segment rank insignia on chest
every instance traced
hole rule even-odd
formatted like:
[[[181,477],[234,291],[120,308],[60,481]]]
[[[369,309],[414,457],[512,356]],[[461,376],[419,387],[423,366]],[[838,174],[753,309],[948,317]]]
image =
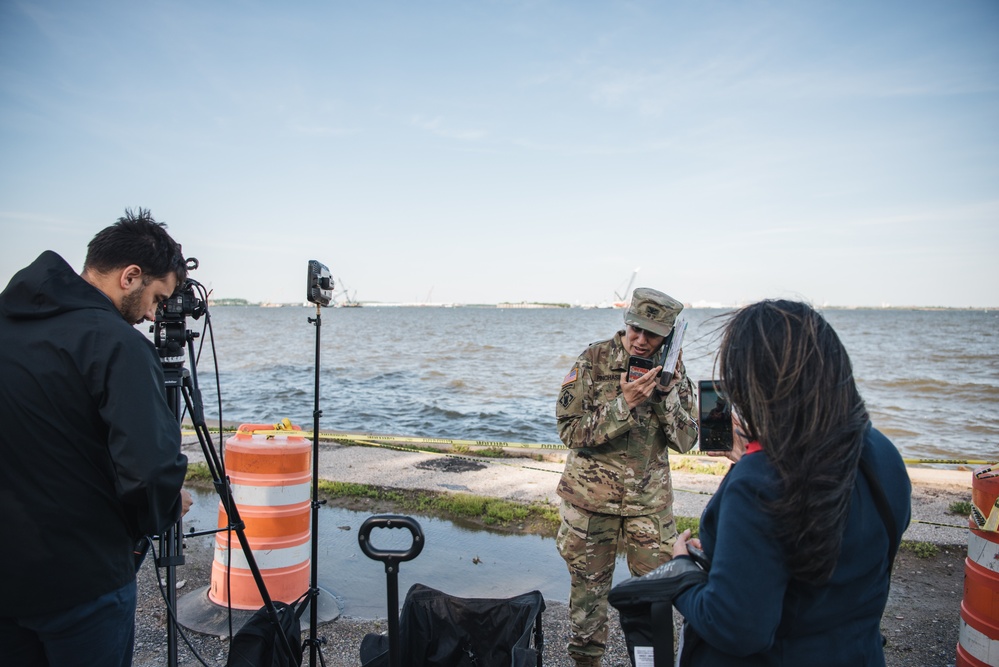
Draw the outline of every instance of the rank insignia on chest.
[[[562,385],[564,387],[569,384],[575,382],[578,376],[578,367],[573,367],[573,369],[567,374],[563,380]]]
[[[575,397],[570,391],[569,389],[564,389],[561,394],[558,400],[559,405],[564,409],[568,408],[569,405],[574,401]]]

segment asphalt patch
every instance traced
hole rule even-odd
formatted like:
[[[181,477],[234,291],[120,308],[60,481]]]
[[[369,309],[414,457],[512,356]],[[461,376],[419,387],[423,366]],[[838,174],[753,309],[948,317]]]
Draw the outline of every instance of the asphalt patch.
[[[429,460],[414,465],[416,467],[422,469],[435,471],[459,473],[480,470],[486,468],[486,465],[478,462],[462,459],[444,457]]]

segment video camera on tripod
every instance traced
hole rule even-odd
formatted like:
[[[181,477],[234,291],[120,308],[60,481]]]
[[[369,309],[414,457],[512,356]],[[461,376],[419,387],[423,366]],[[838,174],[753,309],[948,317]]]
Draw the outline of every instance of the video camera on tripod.
[[[201,285],[189,277],[170,297],[159,304],[153,329],[154,338],[153,342],[165,367],[174,367],[183,365],[185,352],[184,348],[190,337],[197,337],[197,334],[190,332],[186,326],[186,317],[199,318],[208,312],[206,301],[198,296],[194,290]],[[196,258],[189,258],[185,260],[188,272],[198,268],[200,264]]]
[[[183,368],[186,353],[185,345],[200,335],[187,329],[186,317],[199,318],[207,313],[207,302],[196,294],[196,288],[204,294],[204,286],[189,277],[171,296],[158,305],[154,323],[150,328],[153,338],[153,342],[163,366],[168,402],[180,424],[182,412],[182,386],[190,380],[190,372]],[[135,546],[135,565],[137,570],[143,561],[149,546],[149,541],[143,537]],[[193,257],[185,260],[187,272],[199,268],[199,261]],[[168,564],[182,564],[183,557],[174,557],[168,561],[164,559]],[[162,541],[167,536],[160,536]],[[200,398],[196,401],[200,406]]]

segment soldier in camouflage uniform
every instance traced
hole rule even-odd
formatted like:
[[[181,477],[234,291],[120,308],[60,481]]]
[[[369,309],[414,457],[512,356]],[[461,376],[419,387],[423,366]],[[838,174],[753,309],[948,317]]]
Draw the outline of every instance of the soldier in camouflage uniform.
[[[626,547],[628,565],[633,577],[644,574],[670,559],[677,532],[672,514],[672,491],[667,446],[681,453],[691,450],[697,438],[693,388],[681,360],[665,386],[659,383],[657,367],[635,381],[625,382],[629,355],[651,357],[663,344],[683,306],[665,293],[638,287],[625,314],[626,327],[609,340],[595,343],[581,354],[563,382],[556,409],[560,439],[570,449],[557,491],[562,500],[557,546],[568,566],[571,578],[570,603],[571,638],[567,649],[578,666],[598,666],[607,640],[607,599],[620,542]]]

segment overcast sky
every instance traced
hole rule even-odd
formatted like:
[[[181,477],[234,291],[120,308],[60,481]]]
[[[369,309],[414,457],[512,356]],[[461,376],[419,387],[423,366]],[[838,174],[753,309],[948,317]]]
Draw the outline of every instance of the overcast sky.
[[[2,1],[0,14],[0,285],[44,249],[56,250],[79,271],[88,239],[130,207],[147,207],[202,265],[193,276],[221,297],[280,302],[304,301],[307,261],[316,258],[360,301],[483,303],[523,300],[591,304],[613,301],[640,266],[635,284],[659,288],[688,303],[738,304],[768,297],[802,298],[817,305],[999,307],[999,3],[994,0],[783,2],[591,2],[587,1],[389,2],[144,1],[36,2]]]

